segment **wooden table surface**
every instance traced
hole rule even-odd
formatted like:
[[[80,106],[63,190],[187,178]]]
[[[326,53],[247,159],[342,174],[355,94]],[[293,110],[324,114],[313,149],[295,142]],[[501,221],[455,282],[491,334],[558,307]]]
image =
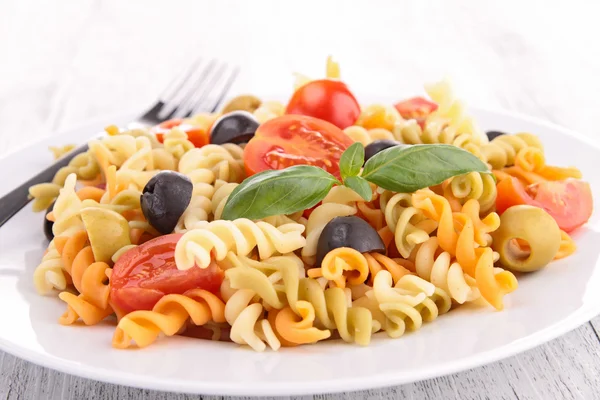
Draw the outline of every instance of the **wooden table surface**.
[[[84,0],[69,2],[3,0],[0,4],[0,156],[53,133],[98,117],[140,109],[149,104],[179,68],[200,54],[238,63],[244,71],[233,90],[260,93],[286,93],[291,90],[293,70],[321,77],[326,54],[334,54],[341,63],[343,75],[357,93],[383,93],[401,98],[418,92],[423,83],[447,75],[452,78],[461,97],[471,105],[512,110],[540,117],[590,135],[598,135],[598,96],[600,89],[599,5],[591,1],[552,2],[546,1],[452,1],[409,2],[387,1],[310,1],[294,2],[262,1],[150,1]],[[320,398],[497,399],[600,399],[600,319],[596,319],[572,332],[532,350],[497,363],[448,376],[392,388],[316,397]],[[200,397],[143,390],[102,383],[52,371],[0,352],[0,399],[195,399]]]

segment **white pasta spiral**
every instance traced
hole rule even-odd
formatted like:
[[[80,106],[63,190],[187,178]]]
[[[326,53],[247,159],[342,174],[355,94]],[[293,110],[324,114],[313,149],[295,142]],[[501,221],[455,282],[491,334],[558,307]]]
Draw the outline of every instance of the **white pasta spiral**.
[[[436,257],[436,253],[438,250],[438,238],[432,237],[420,246],[416,252],[415,259],[415,265],[417,274],[422,278],[430,282],[437,287],[445,291],[459,304],[476,300],[481,296],[479,290],[476,286],[475,279],[464,273],[463,269],[459,263],[451,260],[451,256],[448,252],[443,252]]]
[[[253,114],[258,121],[261,124],[269,120],[283,115],[285,111],[285,106],[281,102],[273,101],[268,101],[262,103],[254,112]]]
[[[252,303],[252,299],[255,297],[256,293],[248,289],[242,289],[236,291],[227,301],[225,308],[225,319],[231,325],[230,337],[232,341],[238,344],[250,346],[254,351],[264,351],[267,345],[274,350],[280,349],[280,343],[271,326],[268,320],[264,319],[264,307],[259,303]]]
[[[210,215],[213,211],[212,200],[215,191],[227,183],[239,183],[245,176],[243,168],[243,149],[236,145],[228,144],[224,145],[208,145],[201,148],[194,148],[184,154],[180,159],[178,168],[180,172],[189,177],[194,186],[190,203],[178,222],[175,231],[180,232],[188,231],[197,227],[204,221],[209,220]]]
[[[487,138],[477,126],[474,120],[466,113],[465,106],[462,102],[455,97],[451,83],[448,79],[425,85],[425,89],[430,98],[438,104],[438,109],[428,116],[428,121],[438,120],[443,121],[453,128],[461,134],[468,134],[472,136],[475,143],[481,144],[487,142]]]
[[[109,136],[99,140],[93,140],[89,142],[90,149],[97,158],[111,165],[114,165],[120,167],[134,154],[138,151],[138,145],[135,137],[130,135],[117,135],[115,136]]]
[[[209,266],[212,260],[211,254],[212,252],[216,261],[224,260],[230,250],[241,256],[248,255],[254,248],[258,249],[259,259],[265,259],[276,253],[284,254],[292,252],[304,246],[306,241],[302,234],[305,229],[303,225],[295,223],[286,224],[279,227],[275,227],[265,222],[254,222],[250,220],[241,218],[233,221],[220,220],[211,222],[206,222],[199,228],[186,232],[178,242],[175,251],[175,259],[178,269],[185,270],[190,268],[197,264],[201,269]]]
[[[537,136],[529,133],[519,133],[512,135],[502,135],[497,137],[490,142],[483,145],[481,151],[486,162],[490,164],[493,169],[499,169],[508,166],[514,165],[516,155],[523,149],[528,147],[532,147],[543,150],[543,145]]]
[[[175,228],[175,232],[184,232],[198,227],[200,223],[208,220],[211,209],[211,199],[214,193],[214,189],[215,175],[210,169],[196,169],[186,174],[193,184],[193,188],[192,197],[190,203],[180,218]]]
[[[479,141],[471,134],[467,133],[462,133],[452,126],[448,126],[444,120],[428,119],[423,128],[414,120],[403,121],[395,126],[392,132],[395,139],[406,144],[450,144],[464,149],[481,158],[481,150]]]
[[[429,239],[429,234],[433,232],[437,227],[437,223],[431,219],[426,219],[421,211],[412,206],[411,194],[395,193],[384,191],[380,198],[380,205],[387,225],[394,235],[396,246],[399,252],[403,257],[408,258],[415,246]]]
[[[60,190],[64,185],[67,177],[71,174],[76,174],[77,178],[88,180],[96,178],[100,172],[99,166],[90,150],[74,157],[67,166],[61,168],[55,175],[52,182],[34,185],[29,188],[29,195],[34,199],[33,206],[33,211],[38,212],[47,209],[58,196]]]
[[[373,289],[353,302],[353,307],[362,306],[370,310],[374,319],[374,326],[377,330],[382,329],[391,337],[400,337],[408,330],[415,330],[420,328],[423,322],[431,321],[449,310],[451,302],[450,298],[441,290],[437,289],[430,283],[414,275],[405,275],[392,287],[392,275],[386,270],[378,272],[374,280]]]
[[[209,169],[215,174],[215,178],[227,182],[235,182],[239,183],[245,178],[245,174],[243,164],[243,150],[240,146],[232,144],[218,145],[209,144],[200,148],[194,148],[187,152],[181,157],[178,168],[180,172],[186,174],[198,169]]]
[[[82,208],[82,203],[75,191],[75,187],[77,179],[75,174],[72,174],[67,177],[64,187],[60,191],[60,193],[56,201],[53,211],[55,221],[53,227],[53,232],[54,236],[66,235],[67,236],[84,229],[83,223],[81,219],[80,212]]]
[[[457,212],[461,210],[463,204],[472,199],[479,201],[481,213],[485,214],[493,210],[496,201],[497,193],[496,184],[494,178],[491,174],[483,174],[476,172],[471,173],[451,178],[442,184],[444,195],[448,200],[453,210]]]
[[[36,289],[40,294],[48,294],[53,288],[61,291],[66,289],[66,280],[62,259],[55,246],[54,241],[52,241],[49,245],[45,255],[43,257],[41,262],[35,269],[33,278]]]
[[[164,148],[177,159],[179,159],[187,152],[195,148],[194,144],[188,140],[188,135],[183,131],[179,128],[175,127],[168,132],[164,137]]]
[[[361,126],[354,125],[344,129],[344,133],[345,133],[352,139],[356,142],[360,142],[365,146],[376,140],[394,140],[395,138],[392,132],[386,129],[382,128],[367,129]]]

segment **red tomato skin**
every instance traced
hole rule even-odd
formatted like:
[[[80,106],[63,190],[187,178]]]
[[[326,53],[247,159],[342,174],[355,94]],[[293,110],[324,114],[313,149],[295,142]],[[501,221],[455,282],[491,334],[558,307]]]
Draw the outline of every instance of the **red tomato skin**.
[[[177,127],[187,133],[189,141],[193,143],[195,147],[202,147],[208,144],[210,140],[208,133],[198,127],[183,122],[183,119],[175,118],[162,122],[161,124],[154,126],[150,131],[156,135],[158,141],[163,144],[164,140],[164,135],[169,132],[172,128]]]
[[[339,178],[339,160],[343,151],[353,144],[352,139],[345,134],[342,130],[329,122],[312,117],[297,115],[285,115],[266,122],[259,126],[254,137],[244,149],[244,165],[249,176],[262,171],[272,169],[281,169],[295,165],[314,165],[326,170]]]
[[[538,203],[526,192],[525,187],[517,178],[512,177],[501,181],[497,184],[497,191],[498,193],[496,201],[496,213],[501,214],[507,209],[515,205],[527,204],[542,208],[542,205]]]
[[[285,114],[295,114],[315,117],[329,122],[341,129],[351,126],[356,122],[360,114],[360,107],[355,97],[348,88],[344,82],[334,80],[324,79],[311,81],[297,89],[292,96],[286,108]]]
[[[212,263],[206,270],[196,267],[183,271],[177,269],[174,258],[175,245],[183,234],[171,234],[158,237],[128,251],[120,257],[114,266],[110,282],[110,300],[118,307],[127,313],[138,310],[151,310],[154,306],[165,294],[181,294],[188,290],[199,288],[215,293],[219,291],[224,275],[220,268]]]
[[[497,191],[496,210],[500,215],[511,206],[526,204],[542,208],[554,218],[560,228],[568,233],[583,225],[590,218],[593,211],[593,200],[591,190],[588,183],[580,180],[550,181],[532,185],[526,188],[517,178],[512,177],[503,180],[497,184]]]
[[[307,219],[309,218],[312,213],[318,206],[322,205],[322,202],[320,202],[318,203],[314,207],[304,210],[303,213],[303,217]]]
[[[438,106],[436,103],[422,97],[414,97],[398,102],[394,106],[404,119],[415,119],[422,127],[428,115],[437,110]]]
[[[593,201],[591,189],[588,183],[580,180],[567,180],[565,181],[548,181],[535,185],[535,193],[533,197],[536,202],[540,203],[547,212],[552,215],[561,229],[568,233],[579,227],[588,221],[592,214],[593,210]]]

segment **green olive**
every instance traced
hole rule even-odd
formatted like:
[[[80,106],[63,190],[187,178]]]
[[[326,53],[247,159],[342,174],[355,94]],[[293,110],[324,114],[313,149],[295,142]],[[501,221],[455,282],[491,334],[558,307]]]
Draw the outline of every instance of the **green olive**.
[[[237,110],[246,111],[253,113],[261,104],[261,100],[253,95],[241,95],[234,98],[226,104],[222,110],[222,115],[234,111],[239,111]]]
[[[526,272],[536,271],[544,267],[553,260],[560,247],[561,235],[559,227],[553,218],[541,208],[525,205],[509,207],[501,216],[500,228],[492,234],[493,238],[492,248],[499,253],[502,266],[513,271]],[[521,251],[514,243],[513,239],[520,239],[529,243],[530,251]]]

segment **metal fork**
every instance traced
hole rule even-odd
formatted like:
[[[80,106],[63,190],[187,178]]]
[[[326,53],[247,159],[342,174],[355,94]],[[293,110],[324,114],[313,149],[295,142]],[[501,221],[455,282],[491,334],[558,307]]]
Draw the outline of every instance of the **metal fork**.
[[[184,118],[201,111],[210,112],[216,112],[239,73],[239,67],[231,67],[214,59],[206,62],[199,58],[173,80],[159,97],[156,103],[132,122],[148,126],[155,125],[172,118]],[[58,170],[67,165],[76,156],[88,150],[87,143],[72,151],[41,172],[1,198],[0,199],[0,227],[32,200],[29,197],[29,187],[37,184],[51,181]]]

